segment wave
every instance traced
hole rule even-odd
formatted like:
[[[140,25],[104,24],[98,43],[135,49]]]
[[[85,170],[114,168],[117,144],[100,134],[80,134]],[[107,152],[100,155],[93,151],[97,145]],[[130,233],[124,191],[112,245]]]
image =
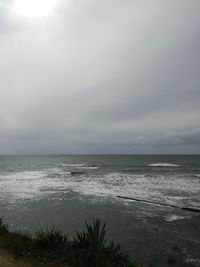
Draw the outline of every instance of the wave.
[[[43,170],[44,171],[27,171],[21,172],[9,173],[2,175],[1,173],[0,177],[0,181],[8,181],[12,180],[15,181],[20,180],[18,181],[29,180],[37,180],[38,178],[45,177],[47,173],[47,172]]]
[[[85,170],[89,169],[87,170],[96,170],[100,168],[96,166],[86,166],[86,164],[59,164],[59,166],[64,167],[71,167],[79,169]]]
[[[162,175],[152,176],[148,176],[140,174],[126,174],[117,172],[103,175],[77,175],[72,178],[70,176],[67,182],[66,186],[70,187],[71,191],[77,192],[81,195],[101,197],[115,197],[118,195],[156,201],[160,202],[173,204],[181,206],[184,202],[195,206],[199,205],[198,199],[192,198],[195,196],[199,194],[200,187],[196,185],[196,182],[185,177],[164,176]],[[193,197],[189,197],[192,195]]]
[[[105,198],[110,197],[123,196],[160,202],[173,204],[181,206],[186,204],[194,206],[200,206],[199,198],[200,184],[197,184],[196,179],[190,179],[186,176],[160,175],[149,176],[144,174],[117,173],[104,174],[84,173],[84,171],[76,171],[67,172],[62,168],[53,168],[40,171],[32,171],[18,172],[5,175],[0,175],[0,199],[8,199],[8,201],[27,198],[32,199],[37,199],[44,198],[50,194],[56,194],[72,192],[76,193],[81,196],[86,196],[101,197]]]
[[[151,163],[153,164],[149,164],[148,166],[153,167],[178,167],[181,165],[169,163]]]
[[[80,169],[85,170],[83,169],[88,170],[86,169],[91,170],[95,170],[99,169],[99,167],[93,166],[81,166],[76,168]]]
[[[65,172],[59,168],[51,168],[38,171],[26,171],[11,173],[4,174],[0,174],[0,199],[7,199],[8,201],[13,203],[15,200],[34,199],[38,199],[48,194],[51,194],[58,191],[62,190],[63,183],[67,178],[67,177],[71,176],[71,172]]]
[[[68,164],[61,164],[63,163],[59,164],[59,166],[66,167],[82,167],[86,165],[87,164],[70,164],[72,163]]]

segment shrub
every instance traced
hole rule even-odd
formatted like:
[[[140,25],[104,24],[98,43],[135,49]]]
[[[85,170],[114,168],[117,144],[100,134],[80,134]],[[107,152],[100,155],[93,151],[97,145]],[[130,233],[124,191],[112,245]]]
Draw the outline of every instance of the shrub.
[[[66,236],[64,236],[62,232],[58,230],[57,230],[54,226],[50,228],[48,227],[44,230],[40,230],[35,234],[34,243],[35,247],[39,248],[40,249],[56,249],[62,247],[64,247],[66,244],[67,240]]]
[[[76,258],[75,266],[86,267],[130,267],[135,266],[130,263],[127,255],[121,251],[120,245],[115,245],[114,242],[107,244],[106,237],[106,222],[101,226],[100,220],[98,219],[91,224],[85,223],[86,227],[86,231],[78,232],[76,238],[74,238],[74,244],[76,252]]]
[[[3,222],[3,218],[1,216],[0,221],[0,234],[4,234],[8,233],[9,229],[7,224]]]
[[[93,225],[89,225],[86,221],[85,223],[87,230],[88,242],[89,240],[90,245],[93,250],[99,250],[104,249],[104,248],[106,241],[105,237],[106,235],[106,223],[104,223],[102,227],[99,219],[98,219],[93,222]]]
[[[101,224],[99,219],[94,220],[92,224],[85,223],[85,230],[78,232],[75,238],[69,241],[65,235],[54,227],[48,227],[44,230],[37,231],[34,238],[18,232],[9,232],[8,225],[4,223],[2,218],[0,218],[0,234],[7,234],[1,238],[1,247],[5,248],[16,256],[32,255],[32,257],[38,258],[42,261],[46,262],[47,260],[52,263],[67,263],[77,267],[135,267],[134,263],[131,263],[127,254],[122,251],[120,246],[112,241],[109,244],[106,239],[106,223]]]

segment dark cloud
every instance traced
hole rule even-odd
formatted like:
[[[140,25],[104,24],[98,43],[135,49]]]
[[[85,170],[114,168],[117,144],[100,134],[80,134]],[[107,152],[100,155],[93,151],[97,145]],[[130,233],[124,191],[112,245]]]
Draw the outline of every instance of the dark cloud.
[[[26,18],[18,17],[11,12],[12,1],[0,0],[0,33],[0,80],[1,84],[0,113],[0,153],[141,153],[200,153],[199,135],[200,109],[199,105],[200,95],[199,85],[200,55],[199,51],[200,43],[200,3],[196,0],[187,1],[183,0],[123,1],[119,0],[99,1],[64,1],[60,0],[60,5],[48,19],[30,20]]]

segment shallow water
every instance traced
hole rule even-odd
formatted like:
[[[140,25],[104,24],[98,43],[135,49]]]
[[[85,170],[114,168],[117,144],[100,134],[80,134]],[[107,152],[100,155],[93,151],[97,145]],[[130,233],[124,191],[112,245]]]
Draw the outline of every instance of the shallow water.
[[[125,250],[129,253],[136,262],[149,262],[158,267],[170,266],[170,260],[176,259],[174,266],[200,266],[200,231],[199,227],[200,217],[195,213],[175,208],[132,201],[117,198],[117,195],[136,198],[166,204],[174,205],[178,207],[191,207],[200,208],[200,156],[155,156],[151,155],[145,156],[105,156],[99,156],[0,156],[0,199],[1,203],[0,212],[10,224],[12,228],[28,231],[32,231],[50,224],[54,224],[71,235],[84,226],[84,220],[91,220],[95,217],[99,217],[108,222],[109,236],[120,242]]]

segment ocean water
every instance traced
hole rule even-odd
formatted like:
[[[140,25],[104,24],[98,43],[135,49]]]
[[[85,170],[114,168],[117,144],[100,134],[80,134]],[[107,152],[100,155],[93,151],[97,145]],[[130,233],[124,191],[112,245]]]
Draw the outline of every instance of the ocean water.
[[[200,156],[182,155],[101,155],[60,156],[0,156],[0,216],[4,217],[12,229],[31,232],[48,225],[55,225],[70,235],[83,228],[85,220],[90,221],[97,217],[107,221],[108,236],[121,243],[123,249],[129,253],[135,262],[148,263],[158,267],[171,266],[173,261],[173,266],[200,266],[200,213],[181,209],[182,207],[200,209]],[[119,196],[137,199],[142,201],[135,201],[117,197]]]

